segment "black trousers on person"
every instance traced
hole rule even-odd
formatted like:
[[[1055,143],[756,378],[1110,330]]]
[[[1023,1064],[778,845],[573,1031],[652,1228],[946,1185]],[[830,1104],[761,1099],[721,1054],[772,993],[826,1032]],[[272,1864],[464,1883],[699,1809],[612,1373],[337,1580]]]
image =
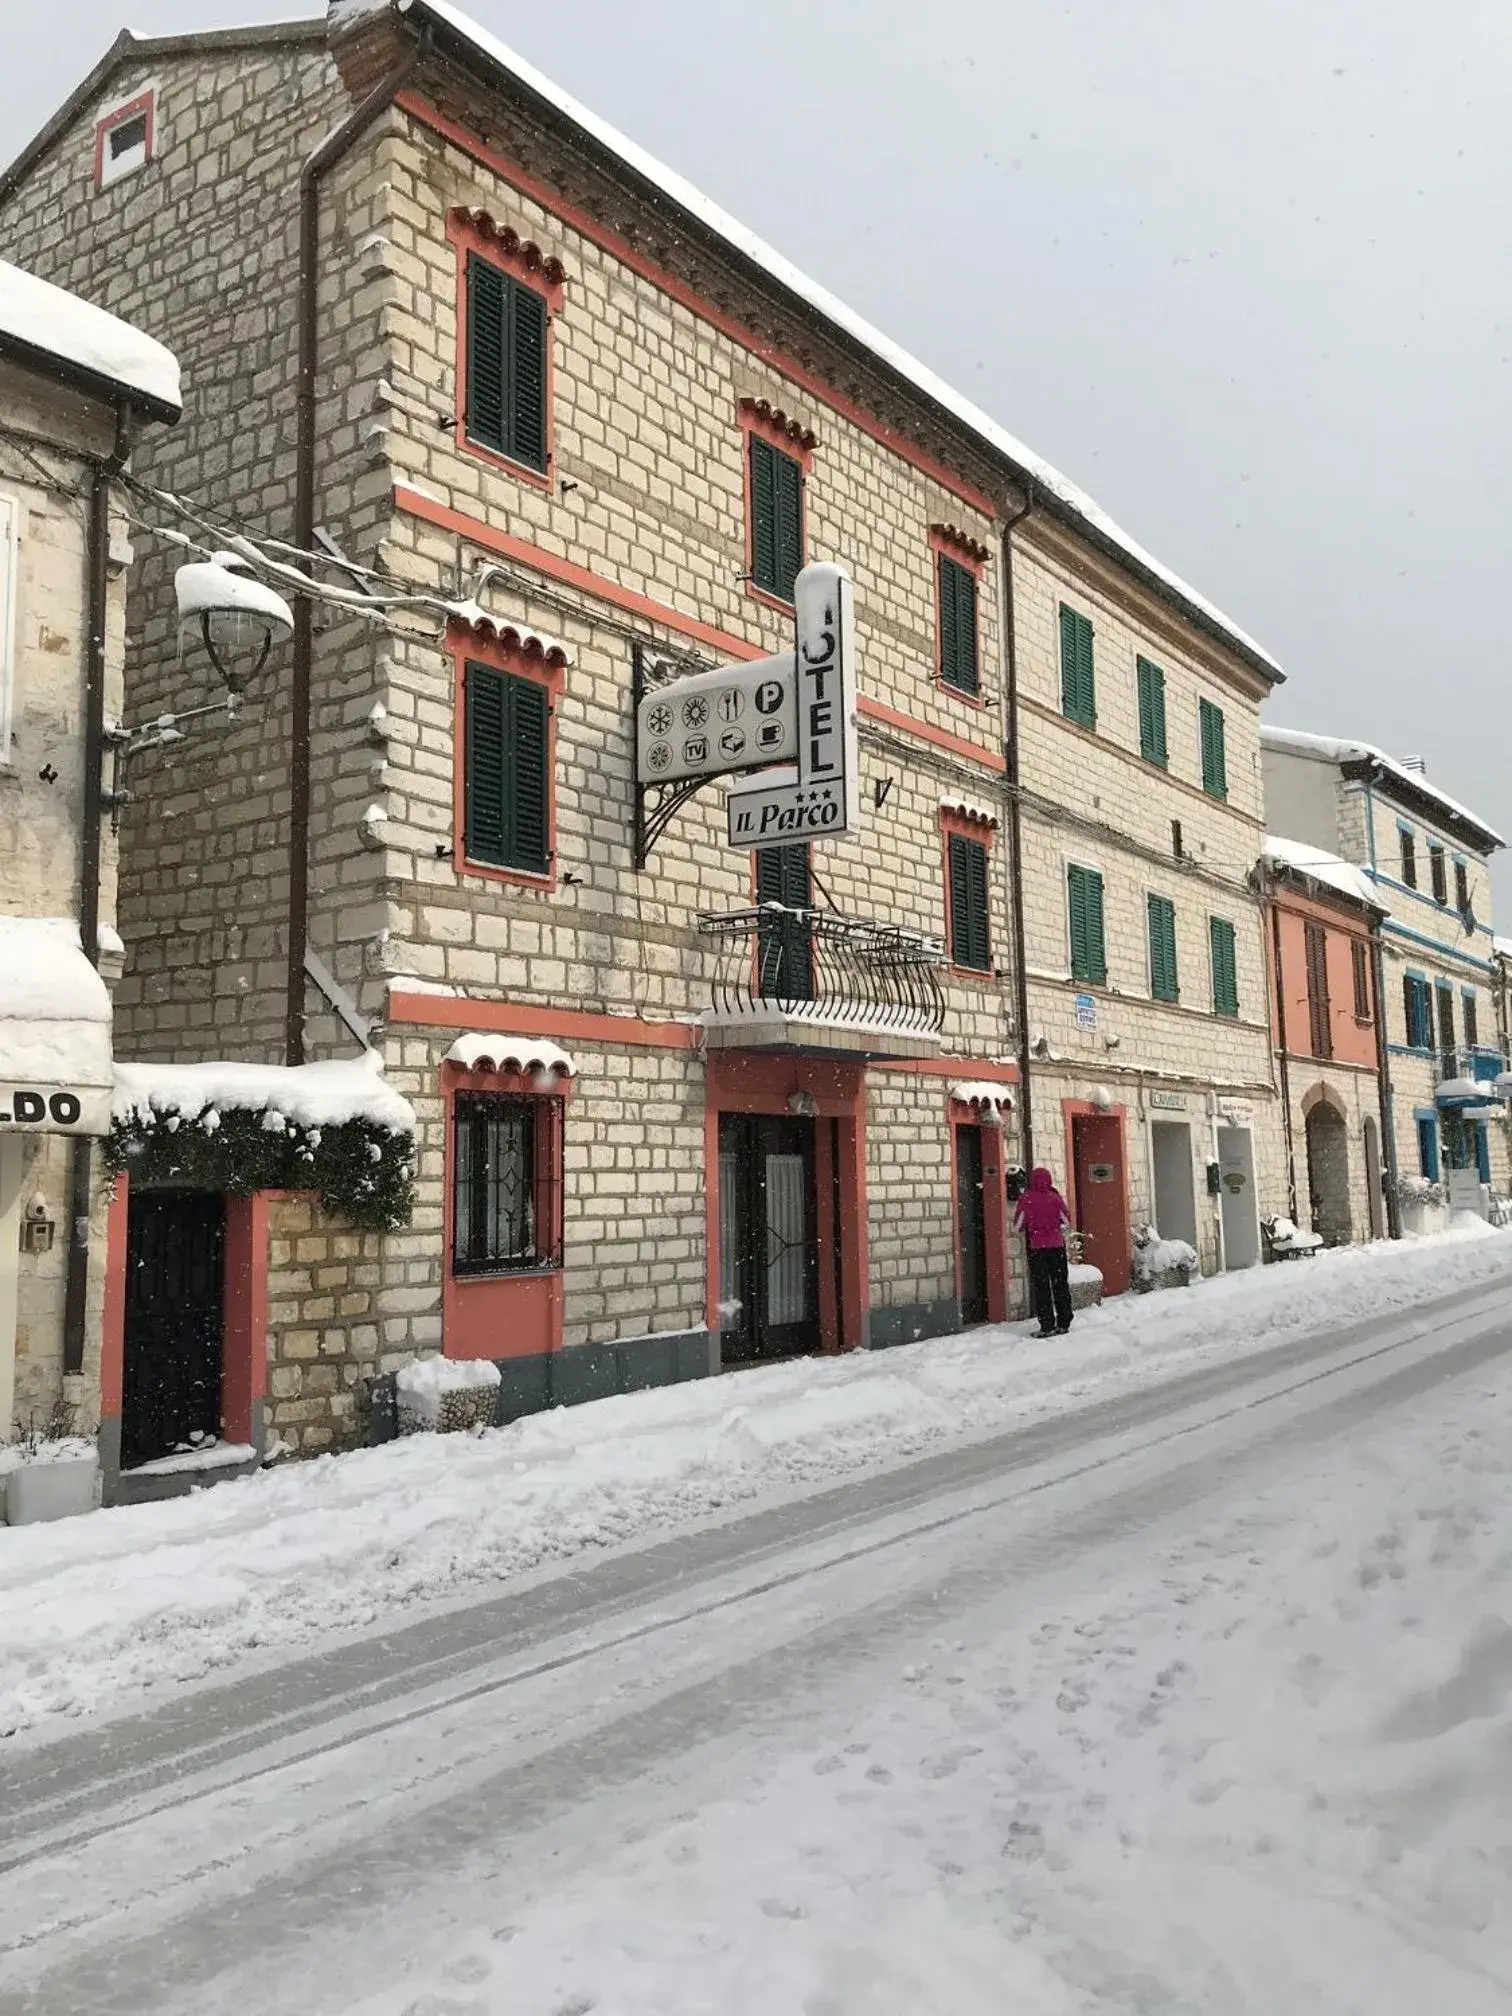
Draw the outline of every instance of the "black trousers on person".
[[[1068,1260],[1065,1246],[1031,1250],[1028,1254],[1034,1312],[1042,1330],[1069,1330],[1073,1316],[1068,1273]]]

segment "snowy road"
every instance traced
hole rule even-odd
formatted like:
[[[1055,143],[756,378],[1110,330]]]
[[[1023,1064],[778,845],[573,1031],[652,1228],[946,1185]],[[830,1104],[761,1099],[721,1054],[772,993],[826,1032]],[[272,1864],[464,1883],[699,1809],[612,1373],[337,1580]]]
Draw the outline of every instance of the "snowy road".
[[[312,2016],[621,2016],[714,2009],[772,2016],[1112,2012],[1512,2011],[1511,1711],[1512,1324],[1503,1282],[1331,1338],[1291,1343],[828,1492],[597,1563],[6,1757],[0,1773],[0,2012],[312,2012]]]

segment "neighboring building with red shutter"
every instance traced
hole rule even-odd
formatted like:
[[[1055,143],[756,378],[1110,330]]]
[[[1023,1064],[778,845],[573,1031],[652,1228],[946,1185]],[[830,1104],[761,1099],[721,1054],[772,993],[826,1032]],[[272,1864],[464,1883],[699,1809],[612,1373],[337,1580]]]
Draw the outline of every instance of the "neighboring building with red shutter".
[[[1293,841],[1270,837],[1260,867],[1270,906],[1268,944],[1273,1030],[1286,1122],[1288,1215],[1296,1225],[1334,1245],[1385,1237],[1392,1227],[1386,1149],[1390,1136],[1386,1041],[1380,1000],[1382,900],[1367,876],[1331,853]]]

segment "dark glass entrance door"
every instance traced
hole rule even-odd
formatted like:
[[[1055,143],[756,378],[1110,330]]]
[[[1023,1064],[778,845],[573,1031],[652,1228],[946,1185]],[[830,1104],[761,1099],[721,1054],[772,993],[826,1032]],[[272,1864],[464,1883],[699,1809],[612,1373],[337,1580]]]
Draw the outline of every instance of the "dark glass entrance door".
[[[974,1124],[955,1127],[957,1215],[961,1312],[962,1324],[985,1323],[989,1314],[984,1183],[981,1127]]]
[[[819,1330],[814,1121],[804,1118],[726,1113],[720,1120],[720,1316],[724,1362],[746,1362],[797,1355],[818,1348]]]
[[[124,1468],[155,1460],[199,1438],[218,1436],[221,1426],[224,1200],[220,1195],[188,1192],[133,1192],[129,1195],[124,1340],[121,1461]]]

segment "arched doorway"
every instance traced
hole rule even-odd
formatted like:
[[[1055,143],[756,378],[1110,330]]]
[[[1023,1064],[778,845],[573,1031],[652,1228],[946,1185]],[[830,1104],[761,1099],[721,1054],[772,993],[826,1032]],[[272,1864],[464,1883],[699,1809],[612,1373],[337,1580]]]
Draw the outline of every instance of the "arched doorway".
[[[1348,1244],[1352,1238],[1348,1135],[1344,1114],[1322,1091],[1310,1104],[1306,1101],[1306,1144],[1312,1228],[1330,1245]]]

